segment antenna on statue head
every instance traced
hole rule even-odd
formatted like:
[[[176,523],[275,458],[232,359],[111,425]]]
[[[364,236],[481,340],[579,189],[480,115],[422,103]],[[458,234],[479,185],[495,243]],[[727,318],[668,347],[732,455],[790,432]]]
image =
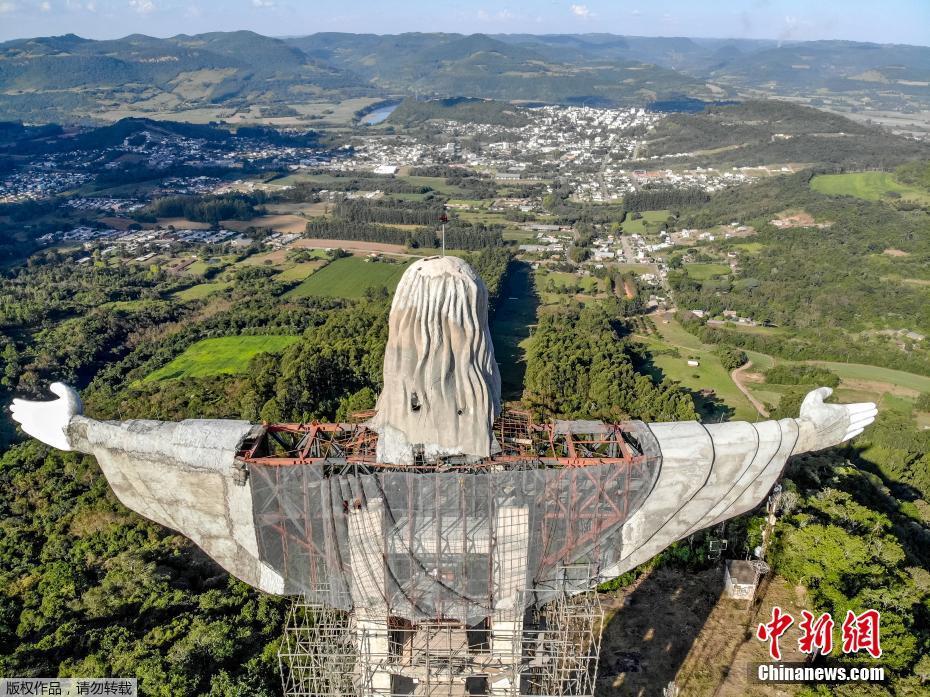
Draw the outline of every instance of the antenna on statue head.
[[[441,235],[441,255],[445,256],[446,241],[445,238],[445,228],[448,221],[448,217],[444,212],[440,218],[442,232]]]

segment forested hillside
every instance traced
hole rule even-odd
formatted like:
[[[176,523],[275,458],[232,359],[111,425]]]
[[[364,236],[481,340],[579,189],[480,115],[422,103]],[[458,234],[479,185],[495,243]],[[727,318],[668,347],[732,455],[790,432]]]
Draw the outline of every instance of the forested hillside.
[[[930,375],[930,354],[921,341],[898,347],[882,330],[906,329],[930,334],[926,280],[930,249],[927,213],[907,204],[822,195],[810,189],[810,172],[722,192],[702,207],[682,210],[684,225],[705,227],[738,218],[757,229],[756,242],[764,247],[764,254],[742,251],[735,240],[730,246],[739,259],[737,272],[724,278],[697,280],[681,269],[668,275],[681,309],[707,309],[713,316],[728,310],[787,331],[740,332],[733,328],[695,323],[693,328],[705,341],[727,343],[788,358],[831,359],[900,367]],[[822,227],[808,226],[784,229],[771,224],[786,209],[807,211]]]

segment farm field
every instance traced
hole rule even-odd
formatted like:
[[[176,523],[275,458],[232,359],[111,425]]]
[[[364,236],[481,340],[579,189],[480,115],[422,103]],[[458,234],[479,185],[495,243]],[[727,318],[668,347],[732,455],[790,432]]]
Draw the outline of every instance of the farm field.
[[[298,298],[316,296],[355,299],[362,298],[368,288],[386,287],[391,293],[410,261],[391,263],[368,261],[364,258],[353,256],[334,260],[324,268],[305,279],[301,284],[285,294],[285,298]]]
[[[245,232],[249,227],[268,228],[278,232],[292,234],[301,234],[306,230],[307,220],[297,215],[289,214],[270,214],[256,217],[248,220],[227,220],[221,221],[222,227],[239,232]]]
[[[579,276],[572,273],[554,271],[550,271],[540,268],[535,273],[537,287],[543,288],[551,282],[554,287],[562,291],[567,287],[579,287],[582,293],[594,293],[603,290],[601,280],[593,276]]]
[[[654,274],[657,273],[657,268],[655,264],[647,264],[639,263],[626,262],[622,263],[617,263],[611,266],[621,272],[627,272],[639,275],[650,273]]]
[[[862,364],[821,361],[810,361],[815,364],[826,368],[840,376],[844,380],[859,380],[871,382],[879,382],[920,392],[930,392],[930,377],[882,367]]]
[[[337,248],[354,251],[377,252],[396,254],[406,254],[406,249],[403,245],[377,242],[329,239],[309,239],[305,238],[295,241],[289,249],[317,249],[321,250]]]
[[[879,200],[893,193],[899,194],[901,198],[916,201],[922,203],[930,203],[930,192],[915,186],[898,182],[891,173],[873,171],[837,174],[818,175],[811,180],[811,187],[816,191],[829,195],[840,195],[851,196],[868,200]]]
[[[313,261],[297,263],[274,276],[275,280],[286,283],[305,279],[317,270],[324,266],[326,262],[322,259]]]
[[[765,247],[764,243],[754,242],[749,242],[745,243],[740,243],[733,245],[735,248],[740,249],[750,254],[759,254]]]
[[[270,266],[282,269],[287,268],[289,262],[287,258],[290,252],[295,249],[301,249],[298,245],[294,244],[289,247],[252,255],[237,263],[236,266]],[[316,259],[325,259],[327,255],[322,249],[314,249],[304,253]]]
[[[205,377],[224,374],[237,374],[245,371],[251,358],[260,353],[279,352],[299,339],[295,336],[277,335],[261,335],[257,336],[233,336],[205,339],[191,345],[180,355],[166,365],[151,373],[142,382],[149,382],[190,377]]]
[[[228,256],[214,257],[204,260],[198,260],[186,268],[183,273],[190,275],[203,275],[213,269],[219,270],[234,262],[236,257],[232,255],[226,255]]]

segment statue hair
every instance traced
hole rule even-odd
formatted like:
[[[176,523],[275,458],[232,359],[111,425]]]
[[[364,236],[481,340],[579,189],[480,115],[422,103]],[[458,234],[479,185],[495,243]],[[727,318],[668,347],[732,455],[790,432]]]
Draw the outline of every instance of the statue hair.
[[[488,294],[483,281],[466,262],[456,257],[428,257],[411,265],[403,275],[394,294],[389,321],[389,334],[384,357],[384,386],[377,402],[377,413],[370,423],[379,433],[379,461],[412,464],[414,447],[422,445],[425,456],[462,454],[478,458],[486,457],[491,453],[493,424],[500,411],[500,378],[487,322]]]

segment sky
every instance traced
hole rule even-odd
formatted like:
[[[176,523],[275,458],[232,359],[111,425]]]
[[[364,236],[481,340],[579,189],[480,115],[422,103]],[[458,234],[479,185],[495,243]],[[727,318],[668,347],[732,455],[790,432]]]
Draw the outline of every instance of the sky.
[[[87,38],[115,38],[138,32],[154,36],[248,29],[270,36],[304,35],[322,31],[335,31],[384,34],[410,31],[476,33],[576,33],[605,32],[630,35],[776,39],[787,40],[843,39],[930,45],[930,0],[451,0],[410,1],[379,0],[0,0],[0,40],[74,33]]]

